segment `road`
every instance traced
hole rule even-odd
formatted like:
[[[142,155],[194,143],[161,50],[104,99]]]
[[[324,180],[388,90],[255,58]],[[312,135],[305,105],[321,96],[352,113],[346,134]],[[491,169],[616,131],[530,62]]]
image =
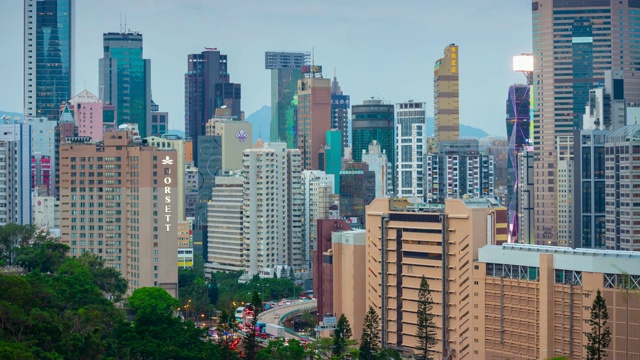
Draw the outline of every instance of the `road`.
[[[280,325],[280,320],[282,316],[288,313],[293,312],[299,312],[308,309],[317,309],[317,304],[316,300],[309,300],[301,302],[297,301],[289,305],[278,306],[272,309],[267,310],[259,314],[258,318],[258,322],[262,322],[270,324]],[[294,338],[300,340],[299,336],[292,335],[286,331],[285,338]]]

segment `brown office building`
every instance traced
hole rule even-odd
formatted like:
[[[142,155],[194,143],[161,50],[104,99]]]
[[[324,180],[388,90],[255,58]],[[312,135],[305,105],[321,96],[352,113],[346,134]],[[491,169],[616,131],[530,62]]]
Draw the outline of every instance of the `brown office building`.
[[[331,81],[327,78],[322,78],[321,67],[315,66],[307,66],[302,69],[304,78],[298,81],[297,140],[298,148],[302,155],[302,170],[319,170],[319,155],[320,151],[326,142],[326,132],[331,130],[332,115],[331,106]]]
[[[119,270],[129,283],[128,294],[138,288],[152,286],[164,287],[172,296],[177,297],[177,227],[178,215],[176,206],[177,200],[177,154],[175,150],[160,150],[143,144],[141,139],[133,139],[128,131],[114,131],[104,133],[104,142],[91,142],[90,138],[70,138],[60,149],[60,183],[61,241],[71,247],[71,256],[78,256],[85,252],[94,253],[105,261],[107,266]]]
[[[606,303],[609,319],[607,323],[612,335],[606,355],[607,359],[640,359],[640,351],[640,254],[636,252],[608,250],[576,249],[560,247],[517,244],[505,244],[501,246],[486,246],[479,250],[474,266],[472,297],[473,330],[463,335],[465,344],[471,344],[472,354],[465,353],[455,358],[496,360],[511,359],[549,359],[553,358],[586,359],[587,334],[593,332],[589,324],[590,312],[597,290],[601,291]]]
[[[435,146],[433,151],[437,150],[437,144],[442,141],[454,141],[459,139],[459,61],[458,46],[454,44],[449,44],[445,49],[443,58],[437,60],[434,67],[434,128]]]
[[[471,355],[472,311],[474,306],[472,302],[472,281],[473,261],[477,258],[478,248],[496,242],[497,212],[504,211],[504,207],[495,207],[495,203],[485,199],[447,199],[444,206],[432,205],[426,208],[408,207],[408,203],[399,204],[395,200],[393,210],[389,199],[374,199],[367,209],[366,232],[367,255],[366,264],[367,287],[366,292],[366,306],[371,305],[380,312],[382,327],[382,342],[384,346],[397,349],[408,355],[417,354],[416,317],[418,292],[422,275],[428,280],[434,305],[433,310],[438,342],[431,355],[435,358],[482,359]]]

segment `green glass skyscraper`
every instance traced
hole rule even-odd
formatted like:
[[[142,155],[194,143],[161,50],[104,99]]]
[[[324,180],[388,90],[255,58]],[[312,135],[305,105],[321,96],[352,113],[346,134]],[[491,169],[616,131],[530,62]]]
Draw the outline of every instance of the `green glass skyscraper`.
[[[297,102],[294,98],[297,92],[298,80],[302,79],[301,67],[308,64],[310,56],[309,52],[265,52],[265,68],[271,71],[271,107],[270,142],[286,142],[289,149],[298,148],[296,135],[297,131]]]
[[[116,107],[116,125],[131,123],[138,124],[139,135],[144,138],[152,133],[151,124],[151,102],[150,59],[143,59],[143,39],[141,33],[105,33],[103,37],[104,57],[99,60],[99,86],[103,102],[108,102]]]
[[[60,107],[61,103],[70,99],[72,95],[74,60],[75,0],[24,0],[24,115],[28,117],[46,117],[53,121],[57,120],[60,114]]]
[[[385,104],[380,100],[365,100],[362,105],[352,105],[352,157],[355,162],[362,162],[362,154],[363,150],[367,150],[370,143],[375,139],[380,144],[381,150],[385,151],[391,166],[395,170],[395,143],[394,120],[394,104]]]

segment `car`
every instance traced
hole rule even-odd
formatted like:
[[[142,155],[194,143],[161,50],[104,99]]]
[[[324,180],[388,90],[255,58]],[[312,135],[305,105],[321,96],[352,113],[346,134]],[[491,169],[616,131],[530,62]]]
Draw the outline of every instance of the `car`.
[[[280,318],[280,314],[276,314],[275,316],[274,314],[274,319],[279,319]]]

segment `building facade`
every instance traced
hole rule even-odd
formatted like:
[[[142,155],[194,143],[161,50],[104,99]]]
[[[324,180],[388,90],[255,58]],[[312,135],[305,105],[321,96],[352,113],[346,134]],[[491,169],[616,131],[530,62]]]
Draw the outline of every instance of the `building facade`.
[[[70,255],[75,257],[87,252],[94,254],[105,261],[105,266],[118,270],[129,285],[127,293],[131,294],[137,288],[151,286],[162,287],[173,296],[178,297],[177,266],[178,247],[177,238],[177,165],[176,152],[143,145],[141,139],[135,140],[129,131],[106,132],[103,144],[93,142],[87,137],[72,138],[61,146],[61,178],[60,183],[61,241],[70,247]]]
[[[529,85],[516,84],[509,87],[508,96],[506,103],[506,126],[508,142],[508,152],[506,180],[507,193],[506,200],[509,211],[509,233],[510,239],[517,239],[519,226],[518,221],[518,206],[519,168],[518,154],[527,150],[527,147],[531,145],[530,139],[533,134],[530,134],[531,96]]]
[[[248,279],[257,274],[262,277],[272,278],[277,269],[283,266],[292,267],[297,274],[303,269],[303,235],[302,218],[303,214],[302,169],[301,153],[296,149],[287,149],[286,143],[263,143],[259,140],[254,147],[243,152],[243,202],[244,272]]]
[[[242,154],[244,150],[251,148],[252,130],[252,124],[245,121],[214,118],[207,122],[206,131],[206,136],[219,136],[221,141],[222,160],[221,171],[223,173],[240,170],[243,168],[243,158]]]
[[[207,263],[211,263],[207,266],[214,271],[242,271],[245,266],[243,232],[243,189],[244,177],[236,175],[216,177],[212,197],[212,201],[208,203],[208,225],[207,229],[209,242]]]
[[[285,142],[290,149],[298,148],[296,135],[298,111],[297,108],[297,100],[298,82],[302,77],[301,68],[309,63],[311,55],[309,52],[276,52],[270,51],[265,53],[265,69],[270,70],[271,74],[271,117],[270,140],[273,142]]]
[[[317,229],[318,220],[329,218],[330,207],[339,201],[337,196],[334,191],[334,175],[327,174],[323,171],[315,170],[304,170],[302,173],[302,180],[304,201],[303,210],[303,222],[304,226],[303,241],[303,258],[304,266],[302,270],[305,271],[309,278],[311,277],[312,263],[312,253],[317,250],[318,246]]]
[[[56,152],[55,143],[55,129],[57,122],[48,120],[46,117],[33,118],[27,117],[24,120],[24,124],[28,125],[30,129],[32,162],[33,165],[31,187],[39,194],[43,196],[53,196],[55,191],[55,170],[56,166],[55,159]]]
[[[557,197],[558,201],[557,206],[557,239],[556,244],[560,246],[565,246],[574,247],[573,243],[574,237],[574,202],[575,194],[573,173],[574,175],[574,158],[573,154],[574,136],[558,136],[556,147],[558,156],[557,165],[557,182],[558,192]],[[551,246],[551,241],[547,240],[546,244]]]
[[[446,198],[495,198],[495,190],[494,164],[492,156],[483,154],[479,151],[478,141],[473,139],[439,142],[439,153],[425,156],[426,164],[426,203],[443,203]]]
[[[78,136],[89,136],[95,141],[102,141],[104,129],[104,105],[101,99],[85,89],[68,101],[68,105],[69,109],[72,113],[75,122],[78,126]]]
[[[477,256],[479,247],[496,242],[495,228],[498,224],[498,212],[506,213],[506,208],[497,207],[486,199],[447,199],[445,205],[433,205],[424,208],[410,207],[407,202],[393,202],[389,199],[376,199],[367,209],[366,234],[366,267],[366,308],[372,306],[381,317],[381,338],[383,346],[396,349],[408,356],[418,354],[418,344],[416,334],[418,293],[422,276],[428,281],[431,294],[437,343],[429,355],[434,358],[482,359],[471,355],[472,314],[473,308],[471,284],[473,261]]]
[[[231,110],[230,116],[236,119],[241,120],[241,84],[231,83],[228,71],[227,55],[223,54],[215,48],[208,48],[199,54],[188,54],[188,68],[185,77],[185,135],[194,141],[194,160],[197,164],[198,136],[204,136],[207,121],[215,117],[216,109],[226,107]]]
[[[21,225],[32,224],[31,166],[32,152],[30,125],[22,123],[6,121],[0,124],[0,169],[4,170],[0,175],[0,193],[4,193],[0,201],[0,226],[9,223],[15,223]]]
[[[185,221],[186,217],[186,204],[185,206],[186,194],[185,192],[187,187],[185,182],[186,178],[185,173],[185,140],[176,135],[165,135],[160,137],[156,136],[150,136],[145,139],[149,146],[155,147],[159,150],[175,150],[177,155],[176,161],[177,167],[177,175],[176,184],[177,186],[175,204],[177,216],[179,221]]]
[[[70,98],[73,94],[75,42],[75,0],[25,0],[24,6],[24,117],[46,117],[52,121],[56,121],[59,114],[59,105]]]
[[[331,81],[327,78],[322,78],[322,69],[318,66],[305,66],[302,70],[303,74],[303,78],[298,81],[298,90],[297,94],[298,106],[297,126],[294,132],[297,136],[297,148],[301,151],[303,165],[303,169],[308,170],[320,170],[320,151],[325,144],[326,136],[326,132],[331,129],[332,116],[331,93]]]
[[[393,175],[397,177],[395,193],[397,197],[411,199],[412,202],[424,202],[424,166],[423,155],[427,153],[426,144],[427,135],[426,130],[426,103],[410,101],[409,102],[396,104],[396,173]]]
[[[381,146],[374,139],[370,145],[369,143],[368,152],[362,154],[362,162],[367,164],[369,170],[374,172],[375,176],[375,198],[384,197],[389,197],[393,187],[393,171],[390,163],[384,150],[381,150]]]
[[[534,175],[537,180],[535,187],[535,241],[556,244],[558,200],[556,140],[558,136],[571,135],[575,129],[579,129],[591,89],[605,80],[605,71],[614,69],[624,71],[624,96],[627,102],[637,103],[640,99],[640,80],[635,63],[640,59],[640,51],[636,49],[634,34],[640,30],[640,23],[634,20],[638,5],[632,1],[568,1],[534,0],[532,6],[534,71],[533,79],[535,111],[534,121],[535,143],[535,168]]]
[[[343,93],[334,72],[333,79],[331,83],[331,109],[332,117],[331,128],[339,130],[342,135],[342,148],[350,147],[350,141],[351,127],[349,114],[350,104],[350,96]]]
[[[640,175],[635,173],[640,167],[640,129],[640,125],[630,125],[610,132],[605,139],[605,182],[604,186],[605,196],[606,249],[613,250],[625,250],[636,251],[640,250],[640,221],[638,221],[640,203],[636,199],[640,198],[640,186],[638,182]]]
[[[161,136],[167,133],[169,129],[169,116],[168,112],[161,112],[159,109],[159,105],[152,100],[151,105],[151,129],[149,135]]]
[[[636,295],[640,286],[639,255],[634,252],[614,251],[514,244],[505,244],[501,246],[486,246],[479,250],[477,259],[474,263],[472,291],[473,330],[465,334],[466,342],[471,345],[470,358],[493,360],[509,358],[534,359],[566,358],[571,359],[587,359],[587,335],[593,332],[588,322],[591,308],[597,291],[601,291],[606,303],[609,316],[607,326],[611,331],[611,343],[605,352],[608,359],[631,359],[640,357],[640,336],[636,330],[640,321],[640,298]]]
[[[139,33],[104,33],[103,38],[104,55],[99,61],[99,87],[104,92],[102,100],[115,106],[116,123],[118,127],[123,124],[137,124],[141,137],[151,136],[151,60],[143,58],[143,36]]]
[[[376,192],[376,182],[375,173],[369,170],[367,164],[361,163],[352,163],[340,172],[340,216],[347,218],[353,218],[349,222],[363,226],[365,219],[365,207],[369,205],[375,198]]]
[[[444,51],[444,57],[436,60],[434,68],[434,149],[437,149],[438,143],[442,141],[455,141],[459,139],[459,59],[458,46],[454,44],[449,44]]]
[[[573,235],[573,248],[587,248],[604,249],[606,244],[605,234],[606,230],[605,211],[605,140],[609,130],[581,130],[574,133],[574,138],[579,140],[574,142],[573,185],[575,195],[573,205],[573,220],[574,228]]]
[[[365,100],[362,105],[352,105],[352,134],[351,138],[352,152],[352,159],[356,162],[361,162],[363,150],[367,150],[370,143],[374,140],[378,142],[387,155],[393,169],[394,169],[395,153],[394,105],[390,104],[384,104],[382,100]]]

